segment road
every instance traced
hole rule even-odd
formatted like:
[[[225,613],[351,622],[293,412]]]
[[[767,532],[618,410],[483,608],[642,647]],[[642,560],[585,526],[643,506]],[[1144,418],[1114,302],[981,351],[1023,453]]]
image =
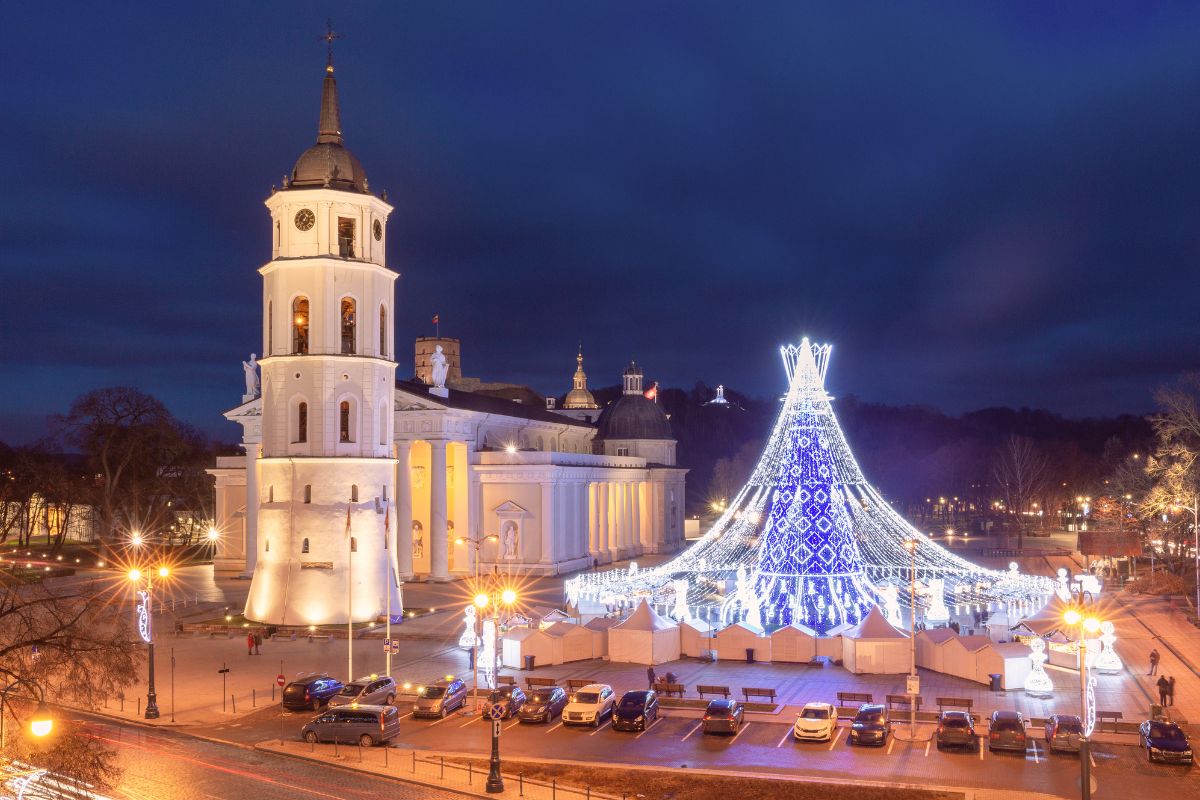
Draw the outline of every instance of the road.
[[[241,746],[211,742],[166,730],[126,726],[82,715],[88,722],[86,732],[99,737],[115,749],[124,772],[119,788],[108,795],[116,800],[221,800],[253,798],[257,800],[374,800],[385,797],[401,800],[461,800],[461,796],[278,756],[273,756]]]

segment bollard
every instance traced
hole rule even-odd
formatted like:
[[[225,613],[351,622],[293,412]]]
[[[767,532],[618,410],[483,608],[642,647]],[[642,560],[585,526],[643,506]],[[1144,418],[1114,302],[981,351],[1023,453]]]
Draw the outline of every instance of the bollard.
[[[315,740],[314,742],[310,742],[310,753],[315,752]]]
[[[358,748],[359,762],[361,763],[363,759],[363,749],[360,741]]]
[[[440,756],[440,773],[439,778],[444,780],[444,756]]]
[[[252,688],[252,708],[256,707],[256,689]]]
[[[137,699],[137,709],[136,714],[139,718],[141,715],[141,698],[140,695]]]
[[[590,800],[590,785],[586,787],[586,800]]]
[[[552,779],[552,800],[556,800],[556,779]]]
[[[275,699],[275,686],[276,685],[272,684],[271,689],[271,702],[273,703]]]
[[[235,696],[231,694],[231,701],[232,713],[236,714],[236,700]]]
[[[384,753],[385,769],[389,767],[388,761],[389,759],[388,752],[391,747],[385,744],[384,749]]]
[[[124,713],[124,697],[123,695],[119,698],[120,700],[120,709],[121,713]]]
[[[519,772],[519,796],[522,797],[524,796],[523,791],[523,772]]]
[[[473,781],[473,762],[468,761],[468,785],[471,785]]]

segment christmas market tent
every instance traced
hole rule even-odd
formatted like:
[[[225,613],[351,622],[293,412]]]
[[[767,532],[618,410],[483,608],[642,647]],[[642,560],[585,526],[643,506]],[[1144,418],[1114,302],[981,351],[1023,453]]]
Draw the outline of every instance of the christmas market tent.
[[[842,634],[852,629],[853,625],[843,624],[830,630],[827,634],[816,639],[816,657],[826,657],[833,661],[841,661],[843,654]]]
[[[553,664],[559,664],[592,659],[594,657],[593,648],[594,635],[592,630],[582,626],[567,622],[557,622],[543,629],[543,633],[555,641],[554,656]]]
[[[653,665],[680,659],[680,626],[673,621],[658,614],[643,600],[630,616],[609,630],[608,657],[615,662],[633,663]]]
[[[584,626],[592,632],[593,638],[593,653],[595,658],[608,658],[608,642],[610,629],[621,622],[621,618],[614,616],[605,616],[592,618]]]
[[[940,672],[944,672],[944,647],[947,641],[958,636],[953,629],[943,627],[918,631],[916,638],[916,660],[918,666]]]
[[[990,673],[1003,673],[1001,660],[994,650],[994,645],[988,637],[980,635],[955,636],[945,643],[943,657],[943,673],[980,683],[988,684]]]
[[[845,669],[855,673],[895,674],[907,672],[910,667],[910,643],[907,635],[894,627],[886,618],[878,606],[872,606],[861,622],[842,635],[842,655]]]
[[[990,613],[985,624],[988,636],[995,642],[1000,643],[1012,641],[1013,634],[1010,630],[1013,624],[1006,609],[1003,607]]]
[[[793,623],[778,629],[771,634],[771,656],[773,662],[782,662],[801,663],[811,661],[817,654],[817,636],[815,631],[798,623]]]
[[[723,660],[746,660],[748,650],[754,650],[754,661],[771,662],[771,638],[762,634],[759,630],[750,626],[743,622],[736,622],[716,632],[713,639],[713,646],[717,654],[717,658]]]
[[[702,619],[694,618],[680,623],[681,655],[697,658],[706,658],[713,651],[712,634],[712,627]]]
[[[519,627],[508,631],[503,635],[501,656],[503,665],[510,668],[523,668],[525,656],[534,656],[536,666],[541,666],[560,663],[554,660],[557,654],[555,640],[536,628]]]
[[[1003,687],[1007,690],[1015,690],[1023,687],[1028,676],[1032,669],[1032,664],[1030,660],[1031,648],[1024,644],[1016,642],[999,644],[993,643],[992,648],[1002,666],[998,669],[990,670],[1003,674]]]

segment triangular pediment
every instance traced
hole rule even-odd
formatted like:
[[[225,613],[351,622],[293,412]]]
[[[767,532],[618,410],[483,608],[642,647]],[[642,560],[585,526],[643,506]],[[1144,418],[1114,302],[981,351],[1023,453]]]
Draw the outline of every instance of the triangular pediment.
[[[262,397],[258,396],[235,407],[223,412],[223,416],[227,419],[234,422],[243,419],[262,416]]]
[[[501,504],[494,509],[494,513],[498,515],[506,515],[515,516],[527,514],[527,510],[510,500]]]
[[[418,395],[397,387],[395,391],[395,410],[404,411],[439,410],[445,410],[447,406],[435,401],[428,396]]]

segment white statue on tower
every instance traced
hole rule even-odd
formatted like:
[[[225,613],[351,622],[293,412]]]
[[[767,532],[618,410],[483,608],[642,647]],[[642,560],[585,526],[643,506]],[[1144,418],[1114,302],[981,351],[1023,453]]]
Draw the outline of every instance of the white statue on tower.
[[[448,364],[441,345],[435,345],[435,351],[430,359],[431,363],[431,376],[432,386],[431,393],[445,396],[445,383],[447,378],[448,368]]]
[[[252,400],[260,395],[260,381],[258,371],[258,364],[255,353],[251,353],[249,360],[243,362],[245,385],[244,401]]]

